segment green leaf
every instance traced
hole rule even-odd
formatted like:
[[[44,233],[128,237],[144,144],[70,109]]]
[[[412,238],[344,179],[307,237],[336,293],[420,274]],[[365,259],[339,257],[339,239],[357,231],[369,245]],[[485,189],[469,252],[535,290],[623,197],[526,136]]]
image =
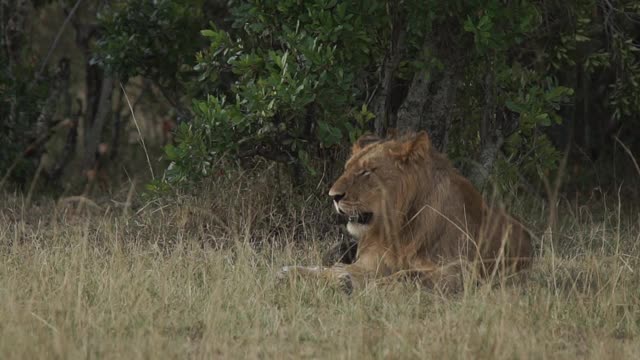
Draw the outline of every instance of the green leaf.
[[[218,33],[214,31],[209,29],[204,29],[206,30],[201,30],[201,35],[205,36],[206,37],[217,37]]]
[[[550,114],[544,113],[540,114],[538,114],[535,118],[536,122],[538,125],[547,126],[551,125],[551,121],[549,115]]]
[[[520,105],[510,100],[506,100],[505,104],[509,110],[510,110],[517,113],[521,113],[525,112],[525,109]]]
[[[592,40],[588,37],[583,35],[577,34],[575,36],[575,40],[578,42],[586,42]]]
[[[170,144],[168,144],[164,149],[168,160],[177,160],[178,157],[176,149],[174,145]]]
[[[476,28],[471,18],[472,17],[467,17],[467,18],[464,23],[463,28],[465,31],[470,32],[472,33],[476,31]]]

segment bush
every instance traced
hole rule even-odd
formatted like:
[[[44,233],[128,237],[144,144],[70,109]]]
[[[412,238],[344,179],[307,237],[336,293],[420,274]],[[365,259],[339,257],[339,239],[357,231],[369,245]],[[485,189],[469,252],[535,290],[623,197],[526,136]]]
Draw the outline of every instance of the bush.
[[[575,127],[578,116],[588,117],[590,109],[619,122],[629,122],[640,107],[638,54],[632,40],[637,27],[633,20],[640,12],[640,7],[632,1],[622,2],[613,14],[601,12],[597,1],[544,2],[530,1],[503,2],[495,0],[453,1],[337,1],[333,0],[229,1],[228,16],[198,33],[210,44],[196,53],[196,34],[193,24],[202,24],[205,3],[163,0],[157,11],[138,5],[137,1],[125,0],[104,17],[106,34],[100,44],[102,59],[109,68],[121,74],[139,74],[159,79],[195,61],[193,71],[178,80],[192,99],[193,120],[178,127],[177,145],[165,148],[167,157],[172,163],[166,175],[169,181],[183,183],[209,175],[215,160],[224,155],[242,159],[261,156],[314,171],[313,160],[334,153],[326,150],[339,148],[367,130],[383,132],[392,126],[429,129],[453,159],[461,164],[477,162],[484,172],[497,174],[502,184],[516,183],[522,174],[534,179],[555,169],[559,158],[558,146],[565,147],[570,138],[550,137],[551,129]],[[165,39],[175,45],[170,51],[154,45],[153,37],[161,37],[186,23],[181,36]],[[608,89],[606,96],[586,86],[584,80],[598,76],[599,85]],[[418,123],[407,122],[403,110],[420,114]],[[416,90],[416,78],[423,77],[427,85],[422,94]],[[590,129],[602,127],[593,116],[584,126]],[[441,92],[456,94],[439,105]],[[421,94],[409,105],[407,94]],[[436,104],[445,109],[444,115],[433,111]],[[612,15],[620,25],[611,26]],[[474,166],[462,166],[468,174]]]

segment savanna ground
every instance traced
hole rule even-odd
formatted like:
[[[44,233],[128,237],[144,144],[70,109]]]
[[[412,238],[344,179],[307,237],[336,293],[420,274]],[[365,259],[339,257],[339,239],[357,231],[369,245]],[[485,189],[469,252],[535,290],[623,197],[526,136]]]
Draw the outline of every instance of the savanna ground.
[[[184,195],[151,201],[126,190],[92,203],[77,197],[59,201],[39,200],[27,207],[23,195],[1,194],[0,219],[0,359],[35,358],[208,358],[465,358],[509,359],[530,358],[640,358],[640,285],[639,262],[640,218],[637,209],[626,208],[616,195],[595,195],[587,206],[562,199],[555,235],[544,232],[547,210],[541,201],[521,201],[511,207],[533,227],[539,256],[531,270],[509,281],[495,281],[476,286],[470,280],[462,293],[450,297],[422,290],[410,283],[368,288],[348,296],[337,289],[311,280],[277,281],[276,272],[282,265],[322,263],[328,248],[342,237],[332,217],[328,198],[293,195],[278,191],[268,183],[244,176],[216,182],[190,196]]]

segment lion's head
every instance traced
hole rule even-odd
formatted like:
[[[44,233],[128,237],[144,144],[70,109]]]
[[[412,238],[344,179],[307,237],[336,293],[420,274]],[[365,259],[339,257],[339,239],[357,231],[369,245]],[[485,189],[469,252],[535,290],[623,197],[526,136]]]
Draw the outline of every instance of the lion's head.
[[[354,237],[359,238],[373,228],[383,226],[394,226],[406,212],[411,193],[419,188],[414,170],[418,168],[424,168],[425,162],[429,162],[431,153],[431,143],[428,136],[424,131],[420,133],[398,138],[384,140],[371,135],[366,135],[357,140],[353,146],[351,156],[346,163],[343,174],[338,178],[331,188],[329,194],[333,199],[336,211],[349,219],[347,229]]]

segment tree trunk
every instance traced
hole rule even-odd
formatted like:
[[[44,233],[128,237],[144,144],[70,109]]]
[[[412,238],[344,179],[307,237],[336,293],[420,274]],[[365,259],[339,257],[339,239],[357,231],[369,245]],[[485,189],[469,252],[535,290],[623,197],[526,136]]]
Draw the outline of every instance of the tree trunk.
[[[439,150],[443,152],[447,151],[448,137],[452,122],[457,113],[456,109],[457,85],[457,80],[453,74],[453,69],[448,69],[443,72],[437,84],[437,89],[431,99],[429,106],[424,113],[422,122],[419,128],[426,129],[430,134],[431,140],[434,146]]]
[[[101,141],[102,134],[106,124],[112,116],[113,108],[113,91],[115,83],[114,78],[105,75],[104,71],[97,65],[91,62],[92,53],[91,50],[91,45],[94,38],[99,35],[99,30],[96,24],[89,22],[85,23],[78,21],[77,17],[70,20],[76,31],[76,43],[83,52],[85,56],[86,92],[86,105],[80,134],[82,135],[80,142],[83,146],[82,163],[84,171],[94,170],[98,165],[98,147]]]
[[[376,96],[374,100],[373,111],[376,116],[374,124],[376,135],[383,137],[388,129],[395,127],[395,116],[391,110],[392,101],[391,100],[394,87],[395,74],[405,50],[405,43],[406,29],[405,19],[398,7],[393,7],[391,41],[381,69],[381,83]]]
[[[100,92],[96,96],[98,99],[95,115],[93,118],[86,118],[84,130],[85,131],[84,152],[84,168],[88,170],[95,167],[96,158],[96,154],[103,130],[106,123],[112,114],[112,97],[114,81],[111,77],[102,78]]]
[[[0,2],[0,36],[4,37],[4,49],[0,50],[6,54],[8,64],[7,67],[10,76],[14,77],[13,71],[16,64],[20,62],[23,49],[26,44],[25,37],[25,28],[27,24],[28,13],[30,4],[28,0],[18,0],[9,2],[4,1]],[[20,109],[17,108],[17,101],[11,101],[7,124],[4,124],[9,128],[13,128],[17,122],[21,120],[19,115]],[[8,19],[5,23],[5,18]]]
[[[427,78],[427,74],[424,70],[415,74],[406,97],[398,111],[398,115],[397,126],[399,131],[408,130],[416,130],[421,127],[426,104],[429,98],[429,90],[430,82]]]
[[[455,105],[457,86],[451,71],[448,70],[438,75],[436,80],[429,79],[426,69],[415,74],[406,98],[398,111],[397,126],[399,130],[427,130],[434,146],[441,151],[446,151],[448,132],[455,114]]]
[[[496,120],[495,82],[494,71],[492,67],[488,65],[488,72],[485,78],[484,90],[485,92],[485,101],[480,127],[480,151],[470,171],[469,177],[476,187],[480,189],[484,188],[490,175],[499,152],[500,148],[504,142],[504,138]]]

